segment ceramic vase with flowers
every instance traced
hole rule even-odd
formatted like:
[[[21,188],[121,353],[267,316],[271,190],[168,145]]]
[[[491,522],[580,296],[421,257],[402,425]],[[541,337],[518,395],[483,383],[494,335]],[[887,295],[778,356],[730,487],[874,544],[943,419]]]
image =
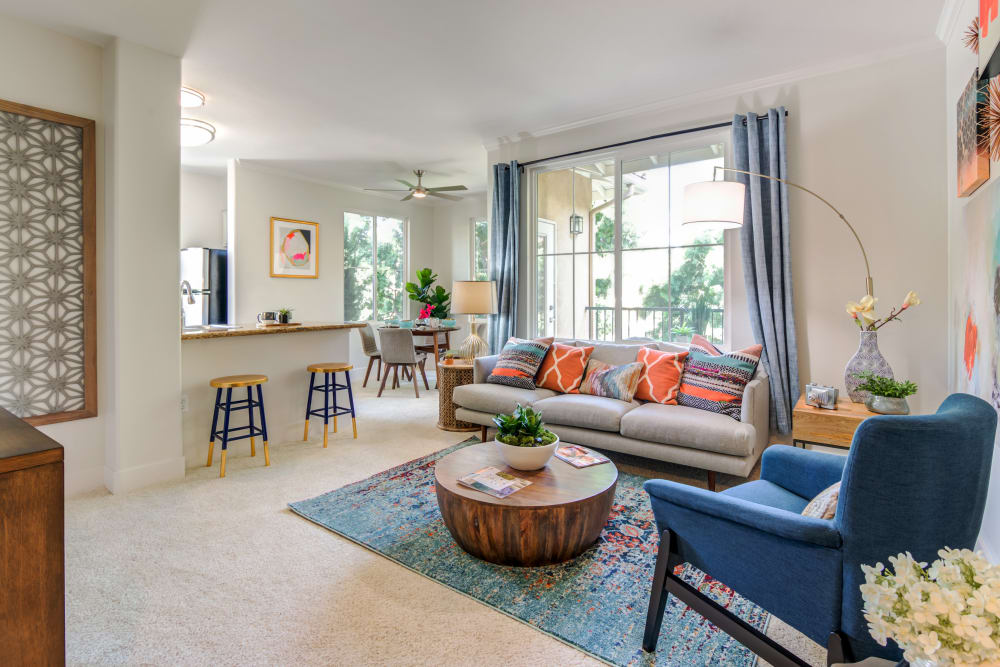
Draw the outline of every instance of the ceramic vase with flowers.
[[[911,290],[906,296],[901,306],[893,308],[887,317],[880,318],[875,315],[875,306],[878,300],[870,294],[866,295],[858,302],[851,302],[847,304],[846,310],[861,330],[859,349],[845,366],[845,383],[850,399],[857,403],[864,403],[868,397],[868,393],[857,388],[864,382],[858,376],[864,373],[869,373],[890,379],[894,377],[890,366],[878,348],[878,329],[893,321],[901,321],[901,314],[911,307],[919,305],[920,301],[916,293]]]

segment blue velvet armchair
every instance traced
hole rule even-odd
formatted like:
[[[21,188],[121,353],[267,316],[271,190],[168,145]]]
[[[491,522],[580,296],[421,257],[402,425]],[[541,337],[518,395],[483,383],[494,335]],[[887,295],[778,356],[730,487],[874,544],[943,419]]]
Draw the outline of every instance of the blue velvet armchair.
[[[643,645],[646,650],[655,650],[668,592],[672,593],[755,652],[777,665],[804,665],[802,661],[672,574],[675,564],[687,562],[711,575],[816,641],[829,646],[829,662],[877,656],[898,659],[901,653],[890,640],[888,647],[879,647],[868,634],[859,587],[865,581],[860,564],[874,564],[900,552],[910,551],[918,561],[933,561],[940,547],[974,548],[984,513],[997,420],[996,411],[984,401],[968,394],[953,394],[932,415],[871,417],[860,424],[847,457],[784,446],[770,446],[763,455],[760,479],[717,493],[660,479],[645,482],[661,538]],[[810,499],[838,480],[842,482],[835,519],[805,518],[800,514]]]

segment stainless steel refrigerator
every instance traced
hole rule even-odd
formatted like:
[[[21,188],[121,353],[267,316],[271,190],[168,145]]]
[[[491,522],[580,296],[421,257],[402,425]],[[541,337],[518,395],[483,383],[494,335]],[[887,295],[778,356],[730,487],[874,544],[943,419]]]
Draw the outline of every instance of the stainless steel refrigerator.
[[[218,324],[227,324],[227,250],[195,247],[181,249],[181,280],[190,283],[195,304],[189,304],[186,295],[182,296],[181,300],[187,326]]]

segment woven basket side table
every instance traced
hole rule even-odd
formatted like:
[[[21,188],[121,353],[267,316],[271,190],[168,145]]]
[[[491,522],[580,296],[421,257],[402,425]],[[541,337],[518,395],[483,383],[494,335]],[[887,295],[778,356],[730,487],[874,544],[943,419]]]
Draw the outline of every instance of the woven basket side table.
[[[455,416],[456,407],[453,401],[453,392],[456,387],[473,383],[473,366],[471,362],[463,361],[456,361],[452,364],[438,363],[437,368],[439,399],[439,415],[438,428],[448,431],[465,432],[477,431],[481,427],[476,424],[457,420]]]

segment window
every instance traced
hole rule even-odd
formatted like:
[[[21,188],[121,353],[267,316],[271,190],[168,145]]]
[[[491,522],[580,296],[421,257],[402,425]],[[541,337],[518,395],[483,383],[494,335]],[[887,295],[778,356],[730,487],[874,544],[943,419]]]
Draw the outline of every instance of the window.
[[[486,218],[472,219],[471,228],[471,280],[482,281],[489,280],[489,224]]]
[[[532,201],[535,239],[534,302],[536,335],[607,340],[648,337],[666,341],[687,342],[695,332],[717,343],[722,343],[724,326],[724,255],[722,231],[680,226],[683,189],[689,183],[713,179],[713,166],[724,166],[724,143],[702,139],[702,143],[638,156],[621,154],[534,171]]]
[[[347,212],[344,216],[344,301],[345,321],[382,320],[405,317],[406,305],[404,288],[406,271],[407,223],[402,219]]]

